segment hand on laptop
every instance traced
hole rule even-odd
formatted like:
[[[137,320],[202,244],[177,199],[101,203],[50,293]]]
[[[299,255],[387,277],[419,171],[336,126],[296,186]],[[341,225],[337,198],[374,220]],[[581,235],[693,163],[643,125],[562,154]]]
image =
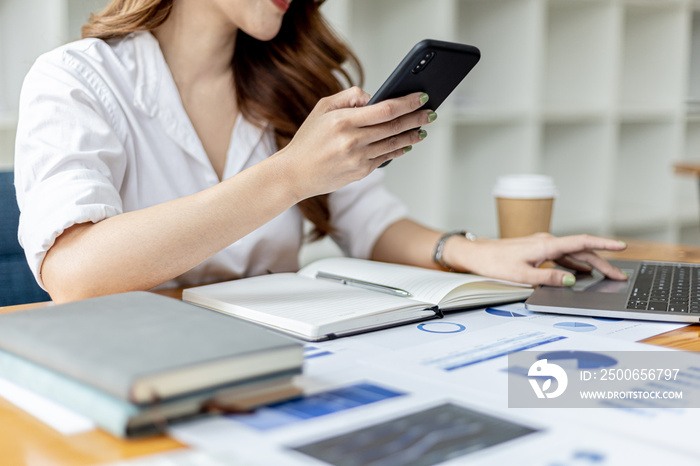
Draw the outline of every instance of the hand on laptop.
[[[626,244],[620,241],[586,235],[556,237],[546,233],[539,233],[528,237],[495,240],[481,239],[471,242],[466,240],[453,243],[449,263],[459,271],[465,271],[485,276],[534,285],[571,286],[575,283],[574,275],[567,271],[551,268],[539,268],[545,261],[554,261],[561,266],[578,271],[590,271],[593,267],[610,278],[618,280],[626,280],[627,276],[621,271],[596,254],[595,250],[620,251],[626,249]]]

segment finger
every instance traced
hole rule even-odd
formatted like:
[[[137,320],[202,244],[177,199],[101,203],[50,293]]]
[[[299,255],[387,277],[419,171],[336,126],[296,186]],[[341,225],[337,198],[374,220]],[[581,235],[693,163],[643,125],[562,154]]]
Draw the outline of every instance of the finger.
[[[354,86],[350,88],[333,95],[324,98],[319,101],[319,108],[325,113],[335,110],[345,108],[365,107],[367,103],[370,99],[370,95],[357,86]]]
[[[426,102],[427,94],[419,92],[398,98],[390,99],[357,109],[352,116],[353,120],[352,123],[360,127],[377,125],[391,121],[399,117],[413,112],[423,106]]]
[[[373,143],[368,146],[368,157],[373,159],[379,156],[393,152],[411,146],[420,142],[427,136],[427,130],[411,130],[395,136],[389,137],[380,141]]]
[[[619,280],[625,280],[629,277],[618,268],[612,265],[608,261],[591,251],[583,251],[571,255],[575,260],[589,264],[606,276],[612,279]]]
[[[519,282],[532,285],[543,285],[563,287],[564,286],[572,286],[576,282],[574,275],[569,272],[552,268],[545,268],[525,267],[520,272],[521,279],[515,279]]]
[[[373,169],[377,168],[387,161],[392,160],[401,156],[408,152],[413,148],[410,145],[403,148],[395,150],[389,153],[383,154],[371,159],[373,165]]]
[[[586,263],[576,260],[570,256],[566,255],[554,261],[559,265],[566,268],[581,272],[588,273],[592,271],[593,267]]]
[[[431,110],[418,110],[388,122],[377,125],[366,127],[369,141],[378,141],[396,135],[400,134],[413,129],[417,129],[432,122],[437,118],[437,114]]]
[[[620,251],[626,249],[626,243],[615,240],[587,235],[577,235],[554,238],[549,244],[551,249],[548,252],[548,258],[553,260],[565,255],[587,250],[601,250]]]

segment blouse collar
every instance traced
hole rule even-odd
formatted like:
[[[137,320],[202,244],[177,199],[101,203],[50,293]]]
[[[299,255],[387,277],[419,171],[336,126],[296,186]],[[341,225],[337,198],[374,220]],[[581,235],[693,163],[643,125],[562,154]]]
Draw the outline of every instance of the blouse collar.
[[[198,136],[184,108],[180,95],[156,38],[149,32],[135,32],[133,36],[137,71],[133,105],[149,117],[158,119],[165,133],[187,153],[210,170],[213,184],[218,183],[218,178]],[[239,114],[234,126],[228,148],[224,179],[238,172],[245,166],[256,150],[263,149],[260,143],[267,130],[254,125]]]

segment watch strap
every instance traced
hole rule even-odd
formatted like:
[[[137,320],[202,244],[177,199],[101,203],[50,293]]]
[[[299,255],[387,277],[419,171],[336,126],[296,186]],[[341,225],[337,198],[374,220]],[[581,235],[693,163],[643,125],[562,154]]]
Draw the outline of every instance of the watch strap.
[[[446,263],[443,257],[444,249],[446,243],[448,239],[454,236],[463,236],[472,242],[477,239],[476,235],[466,230],[454,230],[445,233],[439,238],[435,245],[433,252],[433,261],[442,267],[450,271],[454,271],[453,267]]]

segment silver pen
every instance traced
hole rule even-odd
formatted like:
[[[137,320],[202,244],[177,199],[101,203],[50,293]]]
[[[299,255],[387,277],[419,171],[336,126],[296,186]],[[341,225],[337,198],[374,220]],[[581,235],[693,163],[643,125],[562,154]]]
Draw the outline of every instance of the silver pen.
[[[384,293],[402,297],[411,297],[412,295],[407,291],[397,288],[365,281],[319,271],[316,275],[316,278],[326,279],[338,282],[342,284]]]

